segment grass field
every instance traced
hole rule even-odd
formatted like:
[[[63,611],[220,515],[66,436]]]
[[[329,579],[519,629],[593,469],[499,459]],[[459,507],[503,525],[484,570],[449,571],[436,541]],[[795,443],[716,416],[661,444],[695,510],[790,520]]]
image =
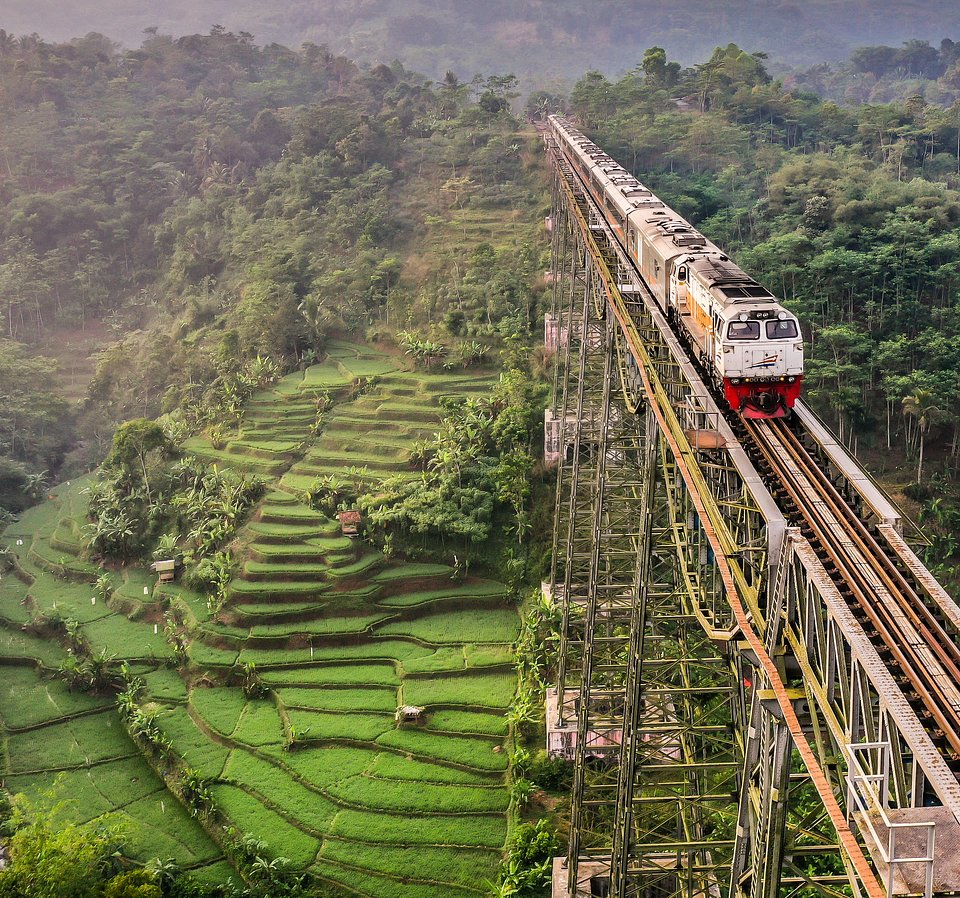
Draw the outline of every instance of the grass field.
[[[109,605],[94,597],[92,582],[102,571],[81,558],[85,481],[55,490],[57,497],[28,512],[6,535],[17,540],[23,578],[3,578],[0,592],[0,707],[8,784],[34,793],[60,769],[81,816],[119,812],[137,828],[129,847],[134,858],[171,857],[211,877],[223,874],[222,858],[213,844],[143,760],[112,707],[112,698],[73,694],[46,673],[64,658],[62,646],[19,629],[39,611],[76,619],[90,648],[130,662],[146,683],[142,698],[171,742],[176,756],[208,780],[224,824],[253,835],[319,881],[345,884],[362,898],[466,898],[482,892],[484,879],[493,879],[507,831],[505,711],[515,687],[509,665],[518,622],[501,584],[476,578],[454,581],[449,564],[396,562],[341,534],[338,523],[305,504],[303,492],[322,474],[369,479],[414,472],[407,462],[414,444],[438,423],[441,395],[477,396],[490,390],[490,378],[405,371],[403,359],[366,346],[333,340],[327,361],[286,377],[250,399],[236,436],[218,449],[202,436],[192,437],[187,448],[201,458],[270,479],[268,492],[238,537],[235,572],[223,611],[213,617],[204,598],[175,584],[158,588],[146,570],[109,571],[115,594]],[[177,670],[174,652],[157,622],[173,606],[186,621],[187,665]],[[234,666],[252,661],[268,693],[254,701],[243,693]],[[427,709],[421,724],[397,726],[395,712],[399,704],[417,704]],[[336,400],[319,435],[314,430],[319,396]]]

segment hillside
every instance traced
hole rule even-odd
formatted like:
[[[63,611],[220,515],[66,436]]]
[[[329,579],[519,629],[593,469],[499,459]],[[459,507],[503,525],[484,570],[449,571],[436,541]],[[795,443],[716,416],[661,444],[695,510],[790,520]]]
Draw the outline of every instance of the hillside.
[[[176,40],[151,36],[138,50],[121,53],[96,36],[60,45],[33,38],[5,43],[0,56],[0,294],[4,325],[0,346],[0,506],[15,511],[43,490],[40,481],[85,470],[102,459],[119,422],[177,409],[187,429],[209,424],[244,392],[244,370],[259,357],[286,370],[319,356],[328,330],[429,329],[454,356],[465,346],[485,353],[518,327],[527,334],[535,321],[543,262],[536,240],[544,184],[531,151],[537,144],[504,109],[510,82],[491,78],[477,97],[455,80],[437,88],[398,64],[363,72],[349,59],[315,48],[256,47],[246,36],[221,32]]]
[[[138,46],[144,29],[152,25],[173,36],[206,31],[216,22],[231,30],[251,32],[263,43],[275,41],[294,47],[308,40],[365,63],[389,62],[396,59],[439,80],[450,69],[466,80],[478,72],[514,72],[531,88],[548,86],[561,79],[570,81],[589,68],[615,75],[637,64],[645,48],[658,44],[687,66],[707,56],[716,45],[734,42],[748,49],[766,51],[782,63],[807,66],[814,62],[845,58],[854,47],[867,44],[899,44],[913,37],[932,41],[960,36],[960,15],[953,0],[897,2],[890,0],[817,0],[801,4],[788,0],[765,2],[761,17],[753,0],[711,0],[698,4],[695,13],[648,0],[608,0],[585,7],[571,0],[527,2],[452,0],[438,3],[410,0],[401,3],[379,0],[307,2],[292,0],[280,5],[174,0],[159,7],[144,0],[108,0],[91,7],[77,7],[50,0],[7,0],[0,16],[0,27],[15,34],[37,32],[57,40],[96,30],[131,47]]]
[[[156,36],[124,54],[95,37],[67,45],[20,40],[0,54],[0,286],[8,334],[0,343],[0,474],[7,476],[0,512],[0,773],[12,796],[0,791],[0,828],[15,831],[1,889],[40,875],[18,844],[62,800],[56,823],[134,864],[152,861],[144,896],[187,896],[252,896],[361,894],[370,898],[472,896],[494,879],[519,812],[511,797],[515,658],[522,588],[540,577],[532,492],[544,488],[536,466],[543,398],[530,363],[544,296],[544,178],[536,135],[508,112],[509,80],[489,79],[478,98],[453,79],[438,88],[398,64],[369,71],[319,48],[256,47],[246,36],[219,32],[178,41]],[[158,585],[149,562],[170,557],[182,562],[174,583]],[[338,512],[361,510],[360,534],[341,533]],[[106,343],[92,365],[74,357]],[[407,704],[418,709],[410,722],[395,716]]]
[[[457,573],[445,563],[404,563],[340,534],[337,522],[304,502],[305,489],[320,475],[346,476],[359,463],[368,479],[396,473],[416,478],[408,463],[414,443],[438,425],[441,396],[463,400],[491,392],[492,376],[411,373],[399,357],[343,341],[331,346],[328,361],[288,376],[251,398],[233,439],[220,450],[201,437],[185,446],[198,458],[265,479],[267,492],[230,547],[237,560],[222,605],[177,583],[158,587],[141,564],[101,573],[82,558],[87,479],[65,486],[7,531],[7,539],[23,543],[0,593],[0,717],[7,788],[39,797],[59,771],[61,793],[78,800],[71,814],[81,822],[115,809],[136,828],[128,854],[134,861],[168,856],[206,882],[230,878],[223,852],[249,881],[258,878],[240,838],[260,844],[255,854],[285,859],[284,873],[303,871],[330,896],[342,884],[373,898],[469,898],[484,879],[494,880],[507,833],[507,710],[515,689],[511,644],[517,636],[518,615],[502,583]],[[117,697],[64,676],[76,665],[96,665],[100,676],[126,662],[126,689]],[[336,396],[323,431],[314,428],[318,396]],[[400,726],[393,717],[402,704],[424,709],[420,722]],[[374,389],[356,395],[357,378],[379,378]],[[199,816],[215,845],[190,815]]]
[[[97,36],[55,45],[38,38],[4,42],[0,56],[0,296],[8,330],[0,350],[0,674],[0,770],[8,787],[38,804],[76,795],[62,816],[85,836],[117,819],[129,828],[117,841],[127,862],[155,861],[163,898],[225,898],[238,876],[248,897],[358,894],[363,898],[469,898],[514,875],[543,875],[556,848],[541,812],[560,821],[564,772],[534,754],[557,609],[537,599],[553,501],[540,457],[547,356],[537,348],[548,291],[548,178],[537,133],[510,113],[513,78],[433,81],[397,63],[366,68],[315,44],[295,51],[220,29],[178,39],[151,33],[138,49],[123,52]],[[640,53],[642,66],[619,80],[588,72],[568,98],[583,127],[800,313],[809,347],[805,395],[931,525],[937,573],[960,583],[956,473],[960,458],[960,239],[960,134],[955,112],[913,96],[905,102],[845,109],[771,78],[763,57],[727,44],[687,71],[656,48]],[[176,581],[157,585],[150,561],[180,560]],[[901,51],[892,51],[887,85],[901,96]],[[24,824],[20,797],[11,816],[0,793],[0,825]],[[340,527],[342,511],[361,514],[356,538]],[[936,60],[943,79],[956,63],[945,43]],[[360,5],[374,28],[380,7]],[[486,33],[477,16],[462,31]],[[58,796],[43,792],[61,774]]]

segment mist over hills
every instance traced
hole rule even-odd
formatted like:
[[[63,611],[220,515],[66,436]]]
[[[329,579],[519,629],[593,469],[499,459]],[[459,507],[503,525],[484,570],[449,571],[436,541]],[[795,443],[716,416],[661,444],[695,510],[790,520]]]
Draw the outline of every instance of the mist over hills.
[[[323,44],[360,62],[389,62],[397,57],[410,67],[439,78],[449,69],[466,78],[478,72],[515,72],[527,87],[541,87],[575,78],[590,68],[614,75],[637,64],[645,48],[658,44],[683,65],[704,60],[715,46],[734,42],[750,51],[764,50],[781,63],[796,66],[846,58],[854,47],[871,44],[897,45],[913,37],[937,42],[944,37],[960,38],[960,5],[954,0],[709,0],[683,7],[650,0],[599,0],[587,5],[571,0],[367,0],[292,0],[271,4],[241,0],[169,0],[161,5],[149,0],[5,0],[0,7],[0,28],[17,35],[36,32],[48,40],[66,40],[95,30],[130,47],[138,46],[147,26],[175,36],[208,31],[213,24],[253,34],[258,43],[277,42],[295,47],[306,41]]]

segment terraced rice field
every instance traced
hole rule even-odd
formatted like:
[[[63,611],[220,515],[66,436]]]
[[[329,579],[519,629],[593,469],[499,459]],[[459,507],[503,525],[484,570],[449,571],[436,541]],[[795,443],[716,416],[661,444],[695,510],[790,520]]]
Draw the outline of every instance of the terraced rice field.
[[[489,377],[405,372],[400,360],[354,344],[334,344],[327,362],[286,378],[250,401],[239,432],[219,450],[197,437],[188,448],[206,460],[271,477],[273,485],[241,535],[240,562],[223,611],[213,620],[202,598],[176,586],[154,589],[143,572],[117,573],[113,608],[91,603],[90,580],[98,571],[77,560],[83,484],[74,484],[17,524],[27,544],[18,550],[36,582],[10,589],[6,576],[0,583],[2,652],[52,665],[60,649],[16,629],[35,611],[56,607],[78,620],[90,645],[136,661],[147,674],[147,697],[179,756],[212,782],[215,802],[228,823],[259,838],[327,886],[371,898],[455,898],[486,893],[507,834],[505,712],[514,691],[510,651],[519,622],[499,583],[473,578],[455,582],[444,564],[399,564],[342,535],[336,523],[303,504],[301,493],[318,476],[363,466],[369,478],[410,470],[407,461],[413,443],[436,427],[440,395],[477,395],[489,391]],[[171,603],[180,609],[189,627],[188,666],[177,671],[171,650],[152,625]],[[36,770],[51,770],[56,758],[32,758],[4,715],[10,769],[31,790]],[[248,701],[239,686],[224,685],[234,664],[253,661],[269,695]],[[140,764],[131,743],[104,739],[96,764]],[[339,397],[319,438],[313,434],[317,396],[325,392]],[[64,757],[78,765],[91,733],[63,733]],[[397,725],[395,710],[408,703],[426,709],[421,723]],[[358,379],[377,378],[358,398],[348,399],[350,385]],[[92,706],[84,712],[90,720],[117,719],[112,711]],[[129,807],[138,814],[146,797],[132,790]],[[190,859],[187,847],[174,849],[155,852]],[[20,668],[24,682],[39,682],[33,669]],[[195,864],[217,862],[200,851]]]
[[[233,876],[218,847],[170,793],[127,734],[110,697],[95,697],[69,691],[62,682],[51,677],[50,671],[62,658],[62,650],[55,644],[20,633],[6,614],[15,592],[8,588],[3,593],[4,628],[0,632],[0,723],[3,745],[3,779],[7,790],[35,795],[53,794],[55,800],[68,802],[67,815],[76,822],[88,822],[108,813],[124,827],[127,837],[126,853],[135,861],[145,862],[154,857],[174,857],[190,872],[215,882]],[[148,674],[147,667],[137,667],[138,672]]]

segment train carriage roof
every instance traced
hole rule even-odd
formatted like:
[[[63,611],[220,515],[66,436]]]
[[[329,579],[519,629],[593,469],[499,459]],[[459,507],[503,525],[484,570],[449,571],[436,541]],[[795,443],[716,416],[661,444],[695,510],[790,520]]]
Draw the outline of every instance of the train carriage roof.
[[[710,253],[692,257],[686,262],[717,298],[726,303],[756,303],[763,304],[778,301],[772,293],[753,279],[728,257],[721,253]]]
[[[586,162],[591,172],[603,182],[607,197],[643,236],[645,242],[660,258],[665,266],[686,264],[724,306],[758,305],[762,307],[778,301],[772,293],[753,279],[717,247],[587,137],[561,117],[550,116],[556,119],[574,149]]]

